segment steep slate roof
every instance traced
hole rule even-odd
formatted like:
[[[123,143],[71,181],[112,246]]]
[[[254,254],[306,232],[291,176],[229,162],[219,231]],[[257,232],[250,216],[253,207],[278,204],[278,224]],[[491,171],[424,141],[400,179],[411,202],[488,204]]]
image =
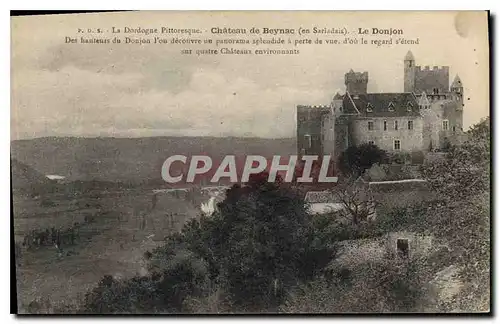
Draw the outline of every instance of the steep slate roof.
[[[363,117],[416,117],[421,116],[419,110],[417,99],[413,93],[377,93],[367,94],[351,95],[347,93],[343,101],[344,113],[350,114],[359,112],[359,115]],[[389,111],[389,106],[392,101],[393,107],[393,111]],[[411,104],[411,111],[408,111],[408,105]],[[371,108],[371,112],[367,111],[367,108]]]

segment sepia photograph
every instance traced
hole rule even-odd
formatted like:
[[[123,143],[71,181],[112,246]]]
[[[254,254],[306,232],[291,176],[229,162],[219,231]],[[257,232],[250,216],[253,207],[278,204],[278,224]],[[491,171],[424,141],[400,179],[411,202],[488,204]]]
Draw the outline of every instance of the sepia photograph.
[[[146,314],[234,315],[375,314],[491,314],[491,228],[490,13],[486,11],[126,11],[11,15],[10,107],[11,249],[16,264],[11,273],[17,314],[41,315]]]

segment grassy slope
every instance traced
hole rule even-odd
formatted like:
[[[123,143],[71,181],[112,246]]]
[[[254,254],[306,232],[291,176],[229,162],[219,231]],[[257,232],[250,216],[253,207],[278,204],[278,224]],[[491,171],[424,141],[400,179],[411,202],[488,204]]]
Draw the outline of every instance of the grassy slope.
[[[150,250],[158,244],[158,239],[170,232],[170,223],[164,221],[166,213],[178,213],[179,217],[174,221],[174,227],[178,230],[188,218],[196,217],[197,211],[195,207],[172,197],[161,197],[154,212],[150,210],[150,198],[147,194],[136,192],[98,200],[100,202],[99,217],[95,223],[85,225],[85,238],[76,246],[64,250],[79,253],[58,259],[55,247],[45,247],[33,252],[23,251],[22,261],[17,270],[18,300],[24,310],[31,301],[41,298],[49,298],[52,305],[62,301],[67,302],[75,300],[88,289],[96,285],[103,276],[108,274],[124,277],[134,276],[142,271],[142,258],[145,251]],[[26,228],[42,228],[56,224],[63,227],[69,226],[75,220],[81,221],[82,215],[89,212],[89,208],[80,208],[67,213],[66,217],[50,216],[52,210],[76,206],[76,201],[55,201],[58,206],[45,208],[32,204],[24,204],[26,218],[14,220],[17,237],[21,239]],[[146,218],[146,226],[144,230],[138,229],[143,214]],[[79,201],[92,204],[92,199],[79,197]],[[117,212],[120,217],[107,213],[107,211]],[[34,215],[29,210],[39,213]],[[41,217],[42,211],[47,216]],[[152,234],[156,235],[151,238],[147,238]]]

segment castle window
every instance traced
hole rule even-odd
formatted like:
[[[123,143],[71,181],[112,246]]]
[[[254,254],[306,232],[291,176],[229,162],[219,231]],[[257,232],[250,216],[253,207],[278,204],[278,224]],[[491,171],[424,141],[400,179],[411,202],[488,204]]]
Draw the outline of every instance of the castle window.
[[[403,258],[407,258],[409,254],[409,243],[408,239],[397,238],[396,247],[398,256]]]
[[[394,140],[394,150],[401,150],[401,144],[400,140]]]
[[[371,103],[368,103],[367,108],[367,112],[373,112],[373,107]]]
[[[394,129],[397,130],[398,130],[398,123],[397,119],[394,123]]]
[[[388,106],[388,110],[390,111],[394,111],[394,106],[393,102],[390,102]]]
[[[383,127],[384,131],[387,131],[387,121],[384,120],[383,123]]]
[[[304,139],[306,144],[309,149],[310,147],[311,149],[312,145],[311,135],[307,134],[305,136],[304,134]]]
[[[374,130],[374,122],[372,121],[368,121],[368,130]]]
[[[375,142],[373,140],[369,140],[368,143],[368,144],[373,145],[375,145]]]
[[[408,102],[407,107],[407,111],[411,112],[413,107],[413,104],[410,102]]]
[[[409,120],[407,124],[408,128],[408,130],[413,130],[413,121],[411,120]]]
[[[455,133],[456,129],[456,128],[454,125],[452,128],[453,133]]]
[[[448,130],[449,126],[449,121],[447,120],[443,120],[442,124],[443,126],[443,130],[446,130],[444,131]]]

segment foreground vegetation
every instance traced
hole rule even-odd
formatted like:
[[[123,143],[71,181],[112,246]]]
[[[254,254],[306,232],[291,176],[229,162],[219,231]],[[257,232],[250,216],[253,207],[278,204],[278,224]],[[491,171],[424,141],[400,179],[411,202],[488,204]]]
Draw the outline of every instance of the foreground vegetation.
[[[181,232],[168,237],[162,246],[145,254],[149,269],[149,275],[122,280],[107,275],[76,305],[62,305],[52,308],[52,312],[89,313],[199,313],[304,312],[337,313],[344,312],[489,311],[489,292],[490,154],[490,125],[487,119],[470,130],[470,140],[460,146],[450,148],[445,158],[424,165],[423,172],[437,199],[390,210],[371,221],[366,213],[341,212],[334,215],[311,215],[301,194],[293,188],[277,183],[267,183],[257,176],[245,187],[233,186],[213,216],[194,219],[184,226]],[[428,252],[402,259],[389,249],[380,262],[359,260],[357,267],[332,266],[340,256],[339,243],[365,240],[380,240],[385,234],[398,231],[409,231],[437,238],[438,244]],[[460,288],[449,298],[442,297],[433,282],[438,272],[451,267],[456,268],[455,278],[461,283]]]

